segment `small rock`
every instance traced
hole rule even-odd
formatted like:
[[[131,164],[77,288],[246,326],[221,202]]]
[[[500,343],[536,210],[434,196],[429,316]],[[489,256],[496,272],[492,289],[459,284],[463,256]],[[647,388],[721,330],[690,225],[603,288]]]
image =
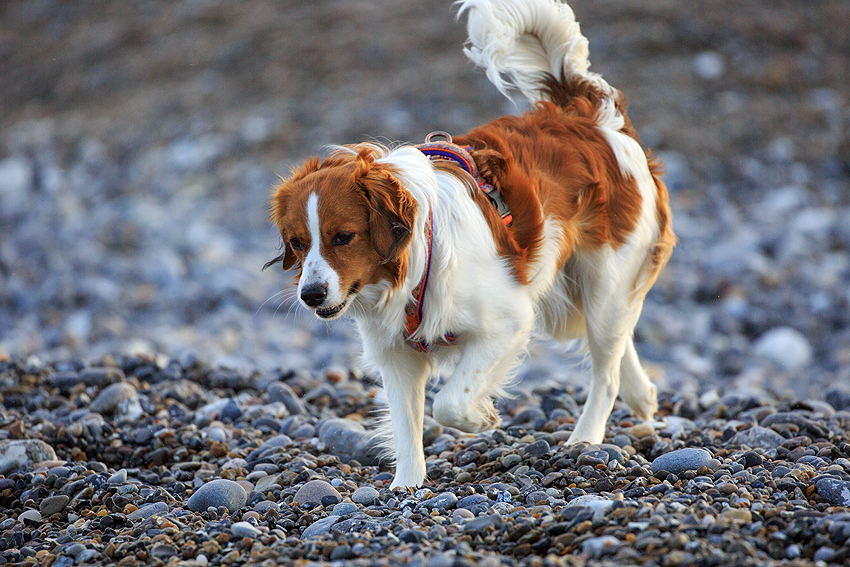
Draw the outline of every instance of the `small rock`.
[[[630,435],[638,439],[641,439],[653,435],[655,431],[653,426],[648,423],[640,423],[631,427],[626,430]]]
[[[18,516],[18,520],[23,523],[25,520],[33,522],[42,522],[42,515],[39,510],[31,509],[23,512]]]
[[[503,520],[500,514],[493,514],[479,517],[468,521],[464,524],[463,529],[464,532],[472,532],[481,531],[489,527],[499,528],[503,524]]]
[[[355,513],[358,511],[357,505],[353,503],[344,502],[340,502],[333,507],[331,514],[336,515],[341,517],[345,517]]]
[[[293,499],[293,503],[300,505],[309,504],[314,506],[322,503],[323,498],[330,496],[336,499],[336,503],[342,500],[341,496],[337,490],[330,484],[323,480],[316,479],[307,482],[297,491]]]
[[[777,327],[767,332],[754,343],[753,350],[754,354],[767,359],[781,368],[788,370],[803,368],[811,362],[813,354],[812,348],[807,338],[797,330],[789,327]]]
[[[341,519],[340,516],[331,515],[327,517],[314,522],[304,530],[301,535],[301,539],[304,540],[309,538],[323,535],[329,532],[332,527],[337,521]]]
[[[714,456],[708,451],[701,448],[683,448],[661,455],[653,460],[651,465],[653,473],[657,473],[660,471],[666,471],[677,475],[686,471],[695,471],[708,464]]]
[[[441,510],[445,510],[454,507],[458,501],[456,495],[451,492],[445,492],[427,500],[422,503],[425,507]]]
[[[127,470],[123,468],[116,472],[107,479],[107,485],[121,485],[127,482],[128,475]]]
[[[156,502],[141,507],[127,515],[128,519],[132,521],[140,520],[149,518],[154,515],[161,516],[169,512],[168,505],[163,502]]]
[[[613,501],[607,499],[598,495],[586,494],[577,497],[569,501],[565,507],[588,507],[592,512],[594,521],[595,520],[602,518],[613,505]]]
[[[729,443],[732,445],[745,445],[751,448],[762,448],[766,450],[775,449],[779,447],[786,439],[772,429],[760,426],[754,426],[746,430],[737,432]]]
[[[188,500],[187,505],[191,511],[201,512],[210,507],[216,508],[223,506],[227,508],[230,513],[234,513],[246,504],[247,496],[244,488],[238,483],[234,481],[225,479],[216,479],[205,484],[196,490]]]
[[[324,421],[318,429],[318,434],[320,441],[324,442],[329,453],[334,455],[344,461],[356,460],[365,465],[374,465],[378,463],[379,449],[373,445],[372,439],[361,423],[352,420],[343,418],[333,418]]]
[[[43,517],[48,517],[65,509],[70,500],[69,496],[62,494],[61,495],[51,496],[44,499],[39,505],[39,509]]]
[[[289,385],[283,382],[273,382],[268,385],[266,390],[268,394],[270,402],[278,402],[283,403],[291,415],[307,414],[308,412],[303,402]]]
[[[821,478],[815,485],[818,495],[824,498],[832,504],[836,506],[841,506],[850,507],[850,481],[840,480],[829,478]]]
[[[150,553],[154,558],[167,562],[169,558],[176,556],[178,552],[177,548],[173,545],[160,543],[153,546]]]
[[[120,403],[137,397],[136,389],[128,382],[119,382],[106,387],[98,395],[89,405],[89,409],[93,412],[104,414],[109,414],[118,408]]]
[[[231,525],[230,529],[232,534],[237,537],[241,538],[245,537],[254,538],[262,534],[262,531],[248,522],[244,521],[238,522]]]
[[[609,535],[603,535],[585,540],[582,544],[582,551],[591,557],[598,558],[607,554],[612,554],[616,552],[622,544],[620,540],[613,536]]]
[[[549,443],[544,439],[539,439],[525,448],[526,455],[537,457],[541,457],[545,455],[548,455],[551,449]]]
[[[362,486],[355,490],[351,497],[351,499],[354,503],[364,505],[372,505],[379,497],[379,492],[374,488],[370,486]]]
[[[22,440],[10,440],[0,441],[0,470],[4,473],[8,472],[16,468],[50,460],[56,460],[56,454],[52,447],[43,441],[36,439],[24,439]]]

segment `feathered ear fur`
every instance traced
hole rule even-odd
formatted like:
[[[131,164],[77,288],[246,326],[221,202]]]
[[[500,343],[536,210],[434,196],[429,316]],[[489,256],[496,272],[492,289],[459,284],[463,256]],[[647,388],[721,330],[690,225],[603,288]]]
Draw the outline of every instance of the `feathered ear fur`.
[[[355,165],[354,182],[365,194],[371,206],[369,225],[373,246],[385,263],[396,260],[401,252],[410,242],[417,209],[417,205],[410,193],[403,189],[388,167],[374,163],[374,153],[367,147],[358,152]]]

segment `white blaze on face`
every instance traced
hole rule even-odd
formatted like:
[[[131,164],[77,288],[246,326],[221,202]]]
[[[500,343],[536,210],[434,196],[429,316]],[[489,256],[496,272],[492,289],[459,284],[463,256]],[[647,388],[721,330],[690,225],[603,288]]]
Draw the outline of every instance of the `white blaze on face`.
[[[333,270],[321,253],[322,236],[320,230],[320,222],[318,210],[318,197],[315,193],[311,193],[307,201],[307,213],[308,229],[310,233],[310,247],[305,259],[298,289],[299,297],[304,288],[313,284],[327,286],[327,298],[322,307],[333,307],[344,301],[340,289],[338,274]]]

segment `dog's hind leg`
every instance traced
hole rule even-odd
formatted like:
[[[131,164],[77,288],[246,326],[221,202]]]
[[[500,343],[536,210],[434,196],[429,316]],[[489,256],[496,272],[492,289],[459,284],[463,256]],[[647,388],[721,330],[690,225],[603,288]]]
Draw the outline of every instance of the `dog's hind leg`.
[[[620,366],[621,377],[619,394],[621,399],[631,410],[637,418],[647,421],[651,421],[657,410],[657,398],[656,389],[641,366],[634,345],[632,337],[629,337],[626,343],[625,350]]]
[[[614,268],[617,264],[616,259],[603,253],[587,260],[593,261],[593,268],[588,266],[581,270],[583,277],[580,285],[585,314],[588,348],[592,365],[592,378],[586,403],[568,442],[601,443],[604,437],[606,424],[616,398],[621,391],[621,378],[629,382],[622,391],[630,406],[636,404],[644,414],[652,410],[646,398],[651,385],[639,365],[632,342],[632,333],[642,308],[642,298],[636,298],[631,292],[632,278]],[[645,383],[638,380],[638,376],[645,379]]]

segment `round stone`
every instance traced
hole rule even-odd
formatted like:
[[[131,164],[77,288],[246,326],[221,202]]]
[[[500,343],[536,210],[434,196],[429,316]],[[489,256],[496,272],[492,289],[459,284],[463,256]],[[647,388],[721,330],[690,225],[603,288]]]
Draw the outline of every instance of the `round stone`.
[[[370,486],[363,486],[353,491],[355,492],[351,495],[351,499],[355,504],[368,505],[373,504],[379,497],[379,492],[374,488]]]
[[[247,499],[247,495],[243,487],[237,482],[225,479],[216,479],[205,484],[195,491],[187,503],[190,510],[198,512],[204,511],[210,507],[217,508],[224,505],[231,514],[235,512],[245,505]]]
[[[122,402],[138,397],[135,389],[129,382],[120,382],[111,385],[102,390],[94,400],[90,404],[89,409],[93,412],[104,414],[112,413]]]
[[[241,538],[245,537],[254,538],[260,535],[262,531],[248,522],[245,521],[233,523],[230,529],[232,534],[237,537]]]
[[[69,496],[63,494],[63,495],[50,496],[44,499],[39,505],[39,509],[43,517],[48,517],[65,509],[70,500]]]
[[[39,510],[31,509],[23,512],[17,517],[20,522],[28,521],[35,522],[42,522],[42,515]]]
[[[440,510],[448,509],[454,507],[458,501],[456,495],[451,492],[445,492],[423,502],[423,506]]]
[[[53,448],[43,441],[36,439],[25,439],[21,440],[10,440],[0,441],[0,470],[4,470],[9,471],[22,466],[26,466],[32,464],[56,459],[56,454]]]
[[[341,496],[337,490],[329,483],[323,480],[316,479],[307,482],[297,491],[293,499],[293,503],[301,505],[308,504],[312,506],[323,504],[323,499],[327,497],[333,497],[337,503],[342,500]]]
[[[661,455],[654,459],[651,466],[654,474],[663,471],[675,474],[679,474],[688,471],[696,471],[703,467],[708,465],[713,456],[709,451],[701,448],[683,448]]]
[[[825,499],[835,506],[839,506],[850,507],[850,481],[841,480],[829,478],[821,478],[815,485],[818,495]]]
[[[357,512],[358,508],[356,504],[346,502],[342,502],[335,505],[331,513],[333,515],[337,515],[343,517],[348,516]]]

